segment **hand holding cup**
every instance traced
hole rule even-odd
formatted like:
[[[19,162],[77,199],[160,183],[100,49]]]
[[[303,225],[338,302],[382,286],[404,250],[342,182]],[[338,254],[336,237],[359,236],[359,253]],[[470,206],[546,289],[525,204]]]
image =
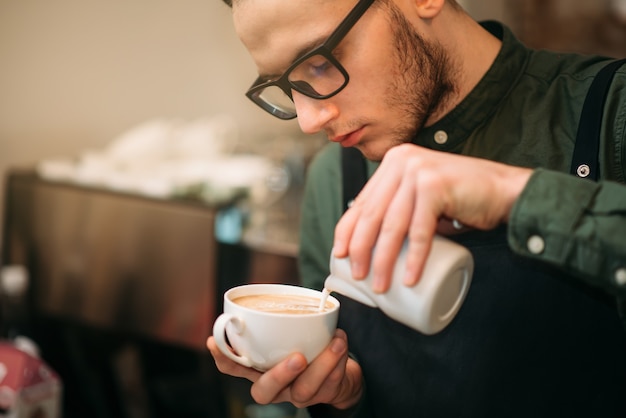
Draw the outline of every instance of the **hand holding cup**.
[[[297,352],[303,354],[309,363],[328,346],[336,330],[340,301],[329,295],[324,309],[319,310],[320,301],[323,296],[322,292],[298,286],[279,284],[251,284],[232,288],[224,294],[224,312],[216,320],[213,329],[213,335],[217,346],[222,353],[232,360],[244,366],[263,371],[270,369],[291,354]]]

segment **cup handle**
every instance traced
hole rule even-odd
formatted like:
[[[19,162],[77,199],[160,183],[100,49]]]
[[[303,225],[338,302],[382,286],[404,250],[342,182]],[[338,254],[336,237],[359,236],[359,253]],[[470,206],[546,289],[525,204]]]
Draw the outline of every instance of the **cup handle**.
[[[245,328],[245,324],[240,318],[228,313],[222,313],[215,322],[213,328],[213,335],[216,343],[221,352],[230,359],[246,367],[252,367],[251,361],[246,357],[235,354],[233,349],[226,341],[226,327],[228,323],[232,324],[234,329],[237,334],[241,334]]]

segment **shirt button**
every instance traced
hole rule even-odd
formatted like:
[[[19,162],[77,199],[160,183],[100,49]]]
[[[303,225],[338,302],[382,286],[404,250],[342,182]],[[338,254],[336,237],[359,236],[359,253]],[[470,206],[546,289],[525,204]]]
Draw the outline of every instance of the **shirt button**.
[[[544,251],[545,247],[545,243],[543,238],[537,235],[533,235],[528,239],[527,243],[527,247],[529,251],[533,254],[540,254]]]
[[[626,268],[619,268],[615,273],[615,280],[617,284],[621,286],[625,286],[626,284]]]
[[[579,177],[583,178],[587,177],[590,173],[590,169],[588,165],[584,164],[581,164],[577,169],[577,173]]]
[[[448,140],[448,136],[446,132],[442,130],[438,130],[434,135],[434,140],[437,144],[441,145],[445,144]]]

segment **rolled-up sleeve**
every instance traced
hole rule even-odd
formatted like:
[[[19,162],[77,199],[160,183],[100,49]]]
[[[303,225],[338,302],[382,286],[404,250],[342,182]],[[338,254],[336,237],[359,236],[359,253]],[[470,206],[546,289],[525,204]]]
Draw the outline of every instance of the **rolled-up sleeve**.
[[[596,182],[580,179],[572,175],[540,169],[536,169],[522,194],[514,206],[509,220],[508,233],[509,244],[513,251],[524,256],[541,260],[561,268],[572,275],[589,283],[603,288],[614,294],[622,297],[626,296],[626,185],[610,181]]]

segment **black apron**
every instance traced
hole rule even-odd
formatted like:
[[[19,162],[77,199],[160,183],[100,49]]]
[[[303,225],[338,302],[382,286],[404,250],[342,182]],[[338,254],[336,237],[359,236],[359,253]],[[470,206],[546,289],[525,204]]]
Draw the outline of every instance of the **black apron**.
[[[573,280],[550,266],[515,255],[508,247],[506,225],[491,231],[473,231],[450,238],[470,249],[476,262],[473,280],[467,297],[455,320],[440,333],[433,336],[424,336],[384,315],[380,310],[368,307],[340,295],[341,305],[339,327],[347,331],[350,349],[362,366],[366,384],[365,402],[359,410],[359,416],[390,417],[481,417],[626,417],[626,335],[613,298],[599,290]],[[600,114],[592,115],[584,110],[572,164],[572,172],[593,179],[598,176],[599,127],[604,96],[592,88],[587,98],[592,110],[600,107]],[[357,150],[345,148],[342,156],[344,171],[344,201],[346,205],[358,192],[366,180],[365,163]],[[601,90],[610,84],[613,68],[603,76],[596,76]]]

